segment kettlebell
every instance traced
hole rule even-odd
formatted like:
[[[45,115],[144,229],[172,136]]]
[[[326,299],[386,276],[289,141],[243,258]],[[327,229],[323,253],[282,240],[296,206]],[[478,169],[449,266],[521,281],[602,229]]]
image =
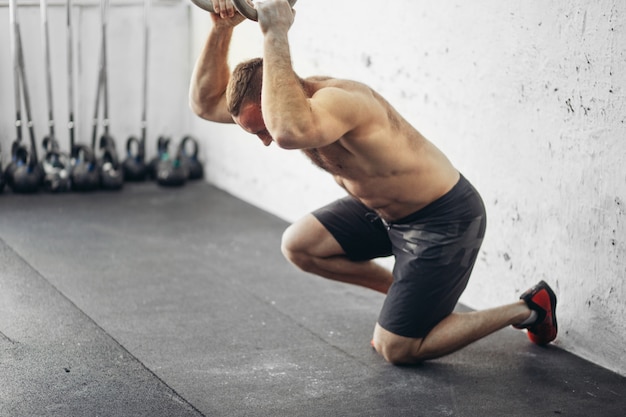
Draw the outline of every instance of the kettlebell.
[[[1,145],[0,147],[0,192],[1,194],[4,190],[5,184],[5,178],[4,171],[2,165],[2,156]]]
[[[127,156],[122,165],[123,166],[124,178],[127,181],[144,181],[148,173],[148,167],[145,161],[145,151],[141,140],[134,136],[132,136],[127,139],[126,148]],[[133,148],[135,148],[136,152],[133,152]]]
[[[157,183],[162,186],[167,186],[174,187],[184,185],[188,179],[189,173],[187,166],[183,163],[181,155],[181,148],[179,147],[176,155],[172,158],[169,154],[168,150],[170,138],[164,138],[164,140],[159,143],[159,158],[155,165],[155,174]]]
[[[37,192],[42,182],[43,174],[40,166],[34,158],[30,156],[28,150],[20,143],[14,142],[12,149],[12,160],[5,172],[7,184],[16,193],[32,193]]]
[[[46,152],[43,160],[41,164],[43,173],[43,189],[50,192],[63,192],[67,191],[71,188],[70,177],[70,161],[68,156],[60,151],[58,144],[54,138],[46,136],[43,141],[43,147]]]
[[[157,166],[161,159],[163,154],[167,152],[168,147],[170,139],[164,136],[159,136],[157,143],[157,155],[152,159],[148,165],[147,169],[148,171],[148,175],[151,180],[156,180]]]
[[[75,145],[72,151],[71,165],[72,165],[70,176],[72,189],[79,191],[91,191],[97,189],[100,184],[100,176],[97,167],[96,159],[94,154],[90,147],[80,144],[82,145]]]
[[[102,188],[108,190],[118,190],[123,187],[124,175],[115,148],[115,143],[112,137],[107,134],[105,134],[100,138],[99,147],[102,153],[102,156],[98,162],[98,168],[100,176],[100,183]]]
[[[181,156],[182,163],[186,165],[189,173],[189,180],[193,180],[202,179],[204,175],[204,169],[202,163],[198,159],[198,154],[199,148],[198,141],[193,137],[188,135],[183,138],[179,146],[179,153]],[[192,152],[190,153],[187,152],[187,143],[192,143]]]

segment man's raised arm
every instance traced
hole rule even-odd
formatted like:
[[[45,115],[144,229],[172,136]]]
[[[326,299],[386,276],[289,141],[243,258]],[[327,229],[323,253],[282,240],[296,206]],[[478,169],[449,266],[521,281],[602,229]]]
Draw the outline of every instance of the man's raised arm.
[[[191,110],[200,117],[212,121],[224,123],[233,123],[232,117],[227,110],[225,94],[230,75],[230,70],[227,63],[228,52],[234,27],[245,19],[239,13],[220,13],[226,17],[211,13],[213,26],[206,42],[197,61],[191,79],[189,97]],[[219,2],[214,1],[214,7],[217,2],[219,8]]]
[[[362,109],[366,107],[360,96],[351,91],[338,88],[320,88],[313,92],[305,90],[307,85],[312,85],[307,81],[302,81],[295,73],[292,67],[290,49],[288,39],[288,32],[294,20],[294,12],[286,0],[268,0],[257,4],[260,26],[264,36],[264,63],[262,97],[263,120],[272,138],[280,147],[291,149],[318,148],[334,142],[356,126],[363,117]]]

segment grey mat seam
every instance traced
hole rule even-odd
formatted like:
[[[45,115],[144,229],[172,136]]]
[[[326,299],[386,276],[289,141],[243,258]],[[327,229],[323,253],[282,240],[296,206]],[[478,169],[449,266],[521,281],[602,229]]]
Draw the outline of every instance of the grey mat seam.
[[[17,343],[1,331],[0,332],[0,339],[3,339],[7,341],[12,344],[16,344]]]
[[[177,398],[203,417],[208,417],[203,413],[156,374],[149,368],[138,358],[127,349],[114,337],[108,332],[97,322],[93,318],[88,315],[54,285],[37,269],[26,259],[4,240],[0,236],[0,241],[12,252],[35,272],[37,276],[41,279],[72,306],[77,311],[92,323],[118,346],[122,350],[157,380],[171,391]],[[10,338],[0,331],[0,336],[6,339],[13,344],[20,344]]]

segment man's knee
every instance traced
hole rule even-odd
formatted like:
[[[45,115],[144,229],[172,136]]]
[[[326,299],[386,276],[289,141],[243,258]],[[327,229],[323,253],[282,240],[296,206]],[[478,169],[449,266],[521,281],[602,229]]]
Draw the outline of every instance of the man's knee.
[[[413,364],[421,362],[425,359],[419,354],[422,339],[414,339],[396,335],[388,331],[377,325],[373,340],[376,351],[388,362],[394,365],[402,365]]]
[[[294,223],[287,228],[283,233],[281,243],[281,251],[287,260],[299,268],[305,271],[309,271],[312,267],[313,261],[313,257],[308,251],[301,234],[302,232],[301,227],[298,223]]]
[[[308,224],[308,220],[301,220],[289,226],[283,233],[280,249],[287,260],[305,272],[315,272],[315,246],[316,242],[310,238],[315,232]]]
[[[416,362],[416,358],[411,354],[409,346],[401,342],[394,341],[376,342],[375,340],[374,344],[376,351],[388,362],[394,365],[404,365],[414,363]]]
[[[282,236],[281,246],[281,250],[284,256],[292,263],[301,269],[307,272],[316,272],[316,268],[319,260],[328,258],[343,253],[342,249],[330,233],[314,216],[309,214],[291,225],[285,230]]]

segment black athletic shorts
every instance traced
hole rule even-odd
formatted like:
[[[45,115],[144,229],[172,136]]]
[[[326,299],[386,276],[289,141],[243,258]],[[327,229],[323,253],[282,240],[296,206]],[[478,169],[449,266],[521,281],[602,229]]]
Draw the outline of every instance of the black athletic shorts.
[[[317,210],[312,213],[332,234],[344,250],[348,258],[354,261],[361,261],[386,256],[394,255],[393,281],[383,305],[378,322],[383,328],[398,335],[413,338],[423,338],[435,326],[452,312],[467,284],[485,234],[486,216],[484,205],[479,194],[462,175],[459,182],[446,194],[422,209],[400,220],[388,224],[379,218],[375,212],[352,197],[345,197]]]

